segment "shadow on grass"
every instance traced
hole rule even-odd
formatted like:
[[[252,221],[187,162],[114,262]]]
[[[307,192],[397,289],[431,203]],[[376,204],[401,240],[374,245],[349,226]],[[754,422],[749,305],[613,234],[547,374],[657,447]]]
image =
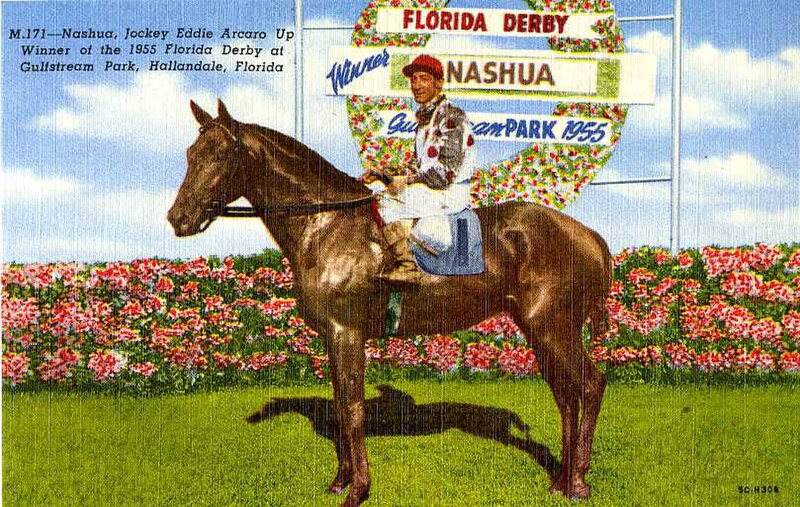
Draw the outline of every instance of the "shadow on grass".
[[[469,434],[519,449],[533,458],[547,473],[552,481],[557,476],[559,463],[547,447],[530,439],[528,427],[517,414],[509,410],[463,403],[449,403],[443,402],[417,405],[411,396],[390,386],[379,385],[379,397],[366,400],[365,436],[415,436],[441,433],[449,429],[457,429]],[[311,422],[316,433],[336,443],[338,436],[333,400],[317,397],[300,398],[277,398],[268,403],[260,410],[246,418],[251,423],[257,423],[287,413],[294,413],[304,416]],[[516,436],[512,433],[515,429],[525,437]]]

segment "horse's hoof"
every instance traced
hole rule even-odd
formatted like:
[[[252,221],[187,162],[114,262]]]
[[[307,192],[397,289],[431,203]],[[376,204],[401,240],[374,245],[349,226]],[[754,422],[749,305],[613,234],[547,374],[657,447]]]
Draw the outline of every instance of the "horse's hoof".
[[[334,482],[327,489],[328,493],[335,494],[340,494],[344,491],[346,486],[338,482]]]
[[[562,483],[556,482],[557,483],[553,483],[549,489],[550,494],[559,494],[564,496],[567,497],[567,490],[566,486]]]
[[[328,488],[328,493],[335,494],[340,494],[344,492],[346,488],[350,485],[350,480],[346,480],[338,475],[337,476]]]
[[[578,482],[580,483],[573,484],[570,493],[570,498],[577,499],[587,499],[590,497],[591,489],[589,485],[582,481]]]
[[[359,507],[369,497],[369,493],[365,492],[360,494],[351,490],[345,500],[341,505],[341,507]]]
[[[591,488],[585,482],[581,481],[572,484],[571,487],[567,487],[567,485],[562,482],[553,483],[549,490],[551,494],[559,494],[565,497],[573,499],[588,499],[590,496]]]

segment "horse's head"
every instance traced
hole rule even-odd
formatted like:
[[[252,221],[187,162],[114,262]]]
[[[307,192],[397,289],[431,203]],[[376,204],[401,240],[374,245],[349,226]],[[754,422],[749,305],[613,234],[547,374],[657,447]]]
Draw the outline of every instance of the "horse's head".
[[[242,196],[243,191],[241,178],[236,178],[237,171],[244,162],[246,154],[242,148],[239,123],[233,120],[222,101],[218,101],[218,115],[215,119],[191,100],[190,105],[194,116],[200,125],[199,134],[196,140],[187,150],[187,173],[167,217],[178,237],[189,236],[204,231],[216,216],[217,210]]]

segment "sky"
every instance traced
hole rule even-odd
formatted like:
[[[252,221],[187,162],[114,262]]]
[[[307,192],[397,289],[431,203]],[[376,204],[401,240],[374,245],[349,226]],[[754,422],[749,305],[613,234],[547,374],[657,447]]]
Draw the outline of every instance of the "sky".
[[[267,49],[283,44],[276,37],[275,28],[292,28],[294,1],[255,2],[230,0],[199,2],[2,2],[2,258],[3,262],[106,261],[152,257],[171,258],[254,253],[275,245],[258,220],[219,220],[200,236],[177,239],[165,217],[186,171],[185,151],[198,133],[188,105],[191,98],[213,112],[216,98],[222,98],[235,118],[295,135],[293,43],[286,43],[283,73],[156,73],[150,72],[20,73],[20,42],[9,39],[9,29],[22,27],[123,29],[234,28],[268,32],[263,40],[239,42]],[[800,100],[796,86],[800,73],[800,23],[789,0],[777,0],[755,12],[752,1],[683,1],[683,113],[680,241],[683,247],[800,241],[800,173],[795,163],[800,142],[796,113]],[[654,54],[659,62],[655,104],[632,106],[614,155],[595,181],[668,176],[670,162],[671,24],[667,21],[623,24],[627,51]],[[670,240],[670,183],[590,186],[565,211],[601,233],[614,251],[637,245],[669,246]],[[339,168],[355,176],[361,172],[355,144],[350,135],[343,98],[324,95],[327,47],[349,44],[350,30],[306,30],[304,34],[305,118],[304,141]],[[305,1],[306,27],[352,26],[367,2]],[[493,37],[454,38],[435,34],[428,47],[544,49],[542,41]],[[614,3],[618,17],[670,14],[672,1],[619,0]],[[546,112],[553,103],[462,101],[467,112],[504,108],[509,112]],[[522,148],[518,143],[478,142],[480,163],[506,158]],[[488,0],[451,1],[450,7],[495,7],[525,9],[524,1],[495,4]],[[69,43],[74,54],[83,41]]]

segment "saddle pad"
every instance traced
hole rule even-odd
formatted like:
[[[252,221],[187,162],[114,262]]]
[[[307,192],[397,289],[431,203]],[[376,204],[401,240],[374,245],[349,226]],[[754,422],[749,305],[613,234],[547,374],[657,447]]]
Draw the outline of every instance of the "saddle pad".
[[[418,267],[422,270],[434,275],[469,275],[482,273],[485,269],[483,258],[482,241],[480,223],[478,216],[472,209],[466,209],[458,213],[448,216],[453,241],[452,246],[438,255],[434,255],[421,246],[412,241],[411,245]]]

